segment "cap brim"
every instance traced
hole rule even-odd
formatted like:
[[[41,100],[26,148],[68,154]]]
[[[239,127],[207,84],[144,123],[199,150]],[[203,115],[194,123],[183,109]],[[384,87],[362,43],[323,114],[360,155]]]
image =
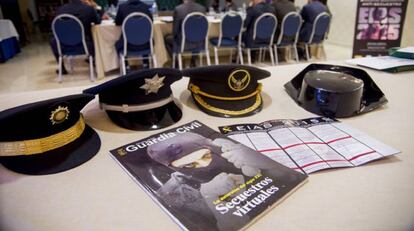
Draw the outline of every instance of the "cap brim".
[[[126,129],[142,131],[160,129],[171,125],[179,121],[182,117],[182,111],[173,101],[163,106],[153,109],[142,111],[125,113],[116,111],[106,111],[110,119],[116,124]]]
[[[244,117],[252,115],[257,113],[261,111],[263,105],[262,100],[260,93],[256,95],[246,99],[234,101],[230,100],[219,100],[206,97],[196,94],[192,93],[192,96],[196,104],[201,110],[210,115],[218,117],[223,117],[227,118],[232,117]]]
[[[84,131],[80,137],[71,143],[57,149],[40,154],[23,156],[1,157],[0,161],[6,168],[19,173],[31,175],[42,175],[58,173],[74,168],[86,162],[96,155],[100,149],[101,143],[99,136],[92,128],[86,125]]]

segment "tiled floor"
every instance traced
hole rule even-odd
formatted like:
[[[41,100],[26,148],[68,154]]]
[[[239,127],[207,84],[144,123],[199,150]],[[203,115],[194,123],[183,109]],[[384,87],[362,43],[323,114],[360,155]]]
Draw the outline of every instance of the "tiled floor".
[[[33,42],[23,48],[21,53],[4,63],[0,63],[0,94],[23,91],[27,91],[49,89],[62,88],[74,86],[90,86],[95,84],[99,84],[103,82],[118,76],[118,71],[114,71],[108,75],[104,80],[99,80],[93,83],[90,82],[89,77],[88,65],[84,59],[75,60],[74,73],[66,75],[64,77],[63,83],[58,83],[56,71],[57,66],[49,46],[48,42]],[[325,51],[327,55],[327,60],[344,60],[351,57],[351,48],[334,45],[335,44],[325,43]],[[286,62],[279,65],[289,65],[295,62]],[[258,66],[266,65],[265,63]]]

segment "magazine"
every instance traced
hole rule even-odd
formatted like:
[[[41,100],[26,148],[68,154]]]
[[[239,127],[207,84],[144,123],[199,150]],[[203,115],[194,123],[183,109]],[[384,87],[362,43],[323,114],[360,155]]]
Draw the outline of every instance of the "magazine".
[[[284,166],[259,153],[237,142],[231,140],[198,121],[189,123],[123,146],[110,151],[111,155],[124,169],[171,218],[184,230],[239,230],[244,228],[295,190],[307,180],[307,176]]]
[[[350,126],[333,119],[325,117],[318,117],[299,120],[272,120],[257,124],[241,124],[219,127],[220,131],[228,137],[262,153],[279,163],[297,171],[308,174],[316,171],[333,168],[358,166],[391,155],[401,152],[385,144]]]

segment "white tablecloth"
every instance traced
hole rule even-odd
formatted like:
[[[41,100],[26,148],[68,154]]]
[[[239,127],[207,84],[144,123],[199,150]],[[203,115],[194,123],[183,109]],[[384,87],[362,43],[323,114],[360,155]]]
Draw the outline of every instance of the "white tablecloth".
[[[395,74],[373,71],[369,73],[388,98],[389,103],[380,109],[359,116],[340,120],[402,151],[400,154],[359,167],[324,171],[310,175],[307,183],[248,228],[252,230],[414,230],[414,143],[411,139],[414,135],[413,109],[412,102],[414,95],[412,88],[414,84],[413,72]],[[96,98],[83,111],[87,123],[93,127],[100,135],[102,142],[101,150],[93,159],[74,169],[58,174],[42,176],[27,176],[11,172],[0,165],[0,230],[16,231],[27,230],[57,230],[62,231],[71,230],[179,230],[179,226],[145,193],[109,155],[108,151],[117,147],[149,136],[164,130],[144,132],[131,131],[120,128],[113,124],[99,107]],[[238,123],[256,123],[271,119],[297,119],[315,116],[296,105],[284,90],[283,85],[303,69],[307,64],[298,64],[267,68],[273,75],[262,81],[264,106],[261,112],[251,117],[227,119],[209,116],[201,112],[193,102],[187,87],[188,79],[184,78],[173,85],[174,96],[181,101],[183,108],[183,118],[173,126],[178,126],[196,119],[215,129],[219,126]],[[80,93],[84,88],[68,88],[63,89],[0,95],[0,110],[35,101],[75,93]]]
[[[11,20],[5,19],[0,19],[0,42],[3,40],[14,37],[19,38],[19,36]]]

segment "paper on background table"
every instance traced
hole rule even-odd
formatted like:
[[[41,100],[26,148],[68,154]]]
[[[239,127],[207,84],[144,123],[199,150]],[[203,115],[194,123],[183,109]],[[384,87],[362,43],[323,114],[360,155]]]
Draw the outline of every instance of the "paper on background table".
[[[410,46],[412,47],[408,47],[402,48],[397,50],[397,52],[403,52],[410,53],[414,53],[414,46]]]
[[[383,70],[393,68],[404,66],[414,65],[414,60],[400,58],[389,56],[380,56],[378,57],[368,57],[346,60],[347,63],[354,65],[356,65],[368,67],[379,70]]]

